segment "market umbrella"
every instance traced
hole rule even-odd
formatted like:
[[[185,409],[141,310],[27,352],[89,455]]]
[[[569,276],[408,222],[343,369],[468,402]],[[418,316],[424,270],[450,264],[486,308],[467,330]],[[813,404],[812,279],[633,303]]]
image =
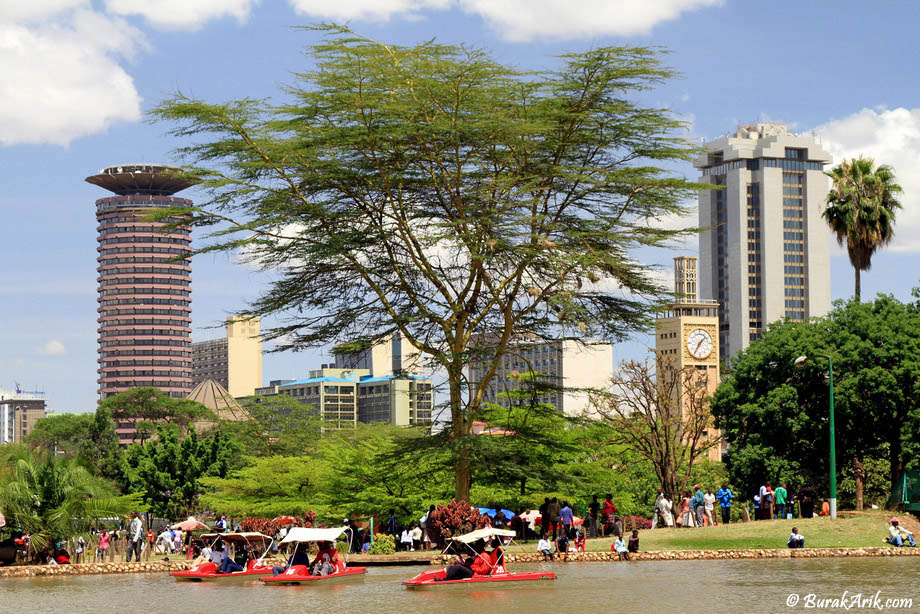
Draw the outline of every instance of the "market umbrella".
[[[273,519],[272,522],[277,522],[281,525],[288,525],[297,523],[299,521],[295,517],[288,515],[283,515],[285,516],[280,516]]]
[[[520,518],[528,523],[530,529],[535,532],[535,525],[541,523],[542,517],[541,513],[537,510],[529,510],[520,515]]]
[[[582,518],[575,516],[573,518],[573,526],[581,526],[584,522],[583,518]]]
[[[506,519],[510,520],[515,514],[511,510],[505,509],[498,510],[490,508],[480,507],[478,509],[481,515],[487,515],[491,518],[494,518],[497,514],[499,510],[505,515]]]
[[[178,529],[185,531],[206,530],[210,528],[207,525],[199,521],[192,516],[190,516],[187,520],[174,524],[169,527],[172,529]]]

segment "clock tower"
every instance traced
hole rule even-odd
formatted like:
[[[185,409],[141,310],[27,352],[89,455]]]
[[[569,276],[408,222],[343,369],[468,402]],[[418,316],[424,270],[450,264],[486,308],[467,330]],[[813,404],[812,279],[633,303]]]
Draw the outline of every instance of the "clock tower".
[[[698,299],[697,262],[696,257],[679,257],[674,259],[675,267],[675,301],[659,314],[655,325],[656,339],[655,349],[660,359],[679,371],[693,366],[704,378],[710,394],[714,393],[720,381],[718,334],[718,302]],[[722,452],[721,445],[709,449],[709,460],[721,461]],[[710,436],[717,437],[719,432],[711,428]],[[682,397],[677,403],[682,409],[685,402]],[[676,393],[683,396],[682,390]]]

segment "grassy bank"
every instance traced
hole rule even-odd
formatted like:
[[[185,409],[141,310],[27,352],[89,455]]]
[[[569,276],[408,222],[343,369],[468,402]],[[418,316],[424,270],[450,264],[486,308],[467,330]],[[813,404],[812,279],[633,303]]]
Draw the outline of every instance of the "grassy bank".
[[[842,512],[835,521],[825,517],[806,519],[760,521],[694,529],[661,529],[640,531],[640,546],[642,551],[687,550],[750,549],[784,548],[792,527],[797,527],[806,540],[805,547],[875,547],[883,545],[882,540],[887,534],[888,521],[892,512],[872,510],[863,512]],[[609,551],[612,541],[612,537],[587,540],[587,551]],[[899,515],[902,525],[920,536],[920,523],[909,517]],[[526,552],[536,549],[534,542],[513,550]]]

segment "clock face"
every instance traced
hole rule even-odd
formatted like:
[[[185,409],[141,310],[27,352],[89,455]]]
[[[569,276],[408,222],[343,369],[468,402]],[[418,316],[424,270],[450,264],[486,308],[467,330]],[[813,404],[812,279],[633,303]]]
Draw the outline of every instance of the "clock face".
[[[709,356],[713,348],[713,342],[710,333],[703,329],[698,328],[691,331],[687,338],[687,348],[689,352],[694,358],[703,359]]]

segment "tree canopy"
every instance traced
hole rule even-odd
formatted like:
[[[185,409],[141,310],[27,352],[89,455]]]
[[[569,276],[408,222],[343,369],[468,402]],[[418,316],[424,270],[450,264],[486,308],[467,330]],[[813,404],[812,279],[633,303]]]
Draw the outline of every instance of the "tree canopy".
[[[398,331],[425,359],[446,373],[449,395],[455,496],[466,500],[470,494],[472,423],[480,418],[484,393],[510,343],[524,333],[548,339],[622,338],[648,323],[648,303],[663,293],[646,267],[630,257],[634,248],[665,245],[681,232],[667,229],[660,219],[685,212],[682,205],[701,187],[665,170],[695,153],[682,134],[684,124],[667,110],[638,104],[636,95],[673,77],[657,50],[641,47],[603,47],[562,56],[554,70],[523,71],[501,64],[482,49],[429,42],[407,47],[378,43],[336,26],[321,26],[327,38],[309,48],[315,65],[298,75],[282,104],[248,99],[215,104],[178,95],[154,108],[154,118],[176,124],[171,133],[192,144],[179,148],[191,174],[211,196],[200,207],[185,211],[196,226],[212,226],[211,243],[198,251],[241,250],[253,263],[275,272],[274,280],[246,314],[287,317],[283,325],[265,333],[285,348],[357,340],[371,343]],[[468,381],[463,374],[474,353],[485,348],[486,366],[481,381]]]
[[[828,316],[803,323],[785,322],[771,325],[764,336],[740,354],[712,400],[712,411],[730,446],[725,458],[732,482],[752,492],[766,480],[785,480],[798,487],[810,481],[817,489],[827,488],[829,445],[829,391],[826,379],[827,361],[819,356],[828,353],[834,362],[837,469],[851,466],[860,455],[887,460],[889,483],[894,483],[910,456],[901,441],[915,441],[917,431],[909,432],[910,417],[917,412],[920,389],[920,307],[915,303],[903,303],[883,294],[871,303],[838,303]],[[793,361],[802,354],[810,358],[800,370],[793,366]]]

